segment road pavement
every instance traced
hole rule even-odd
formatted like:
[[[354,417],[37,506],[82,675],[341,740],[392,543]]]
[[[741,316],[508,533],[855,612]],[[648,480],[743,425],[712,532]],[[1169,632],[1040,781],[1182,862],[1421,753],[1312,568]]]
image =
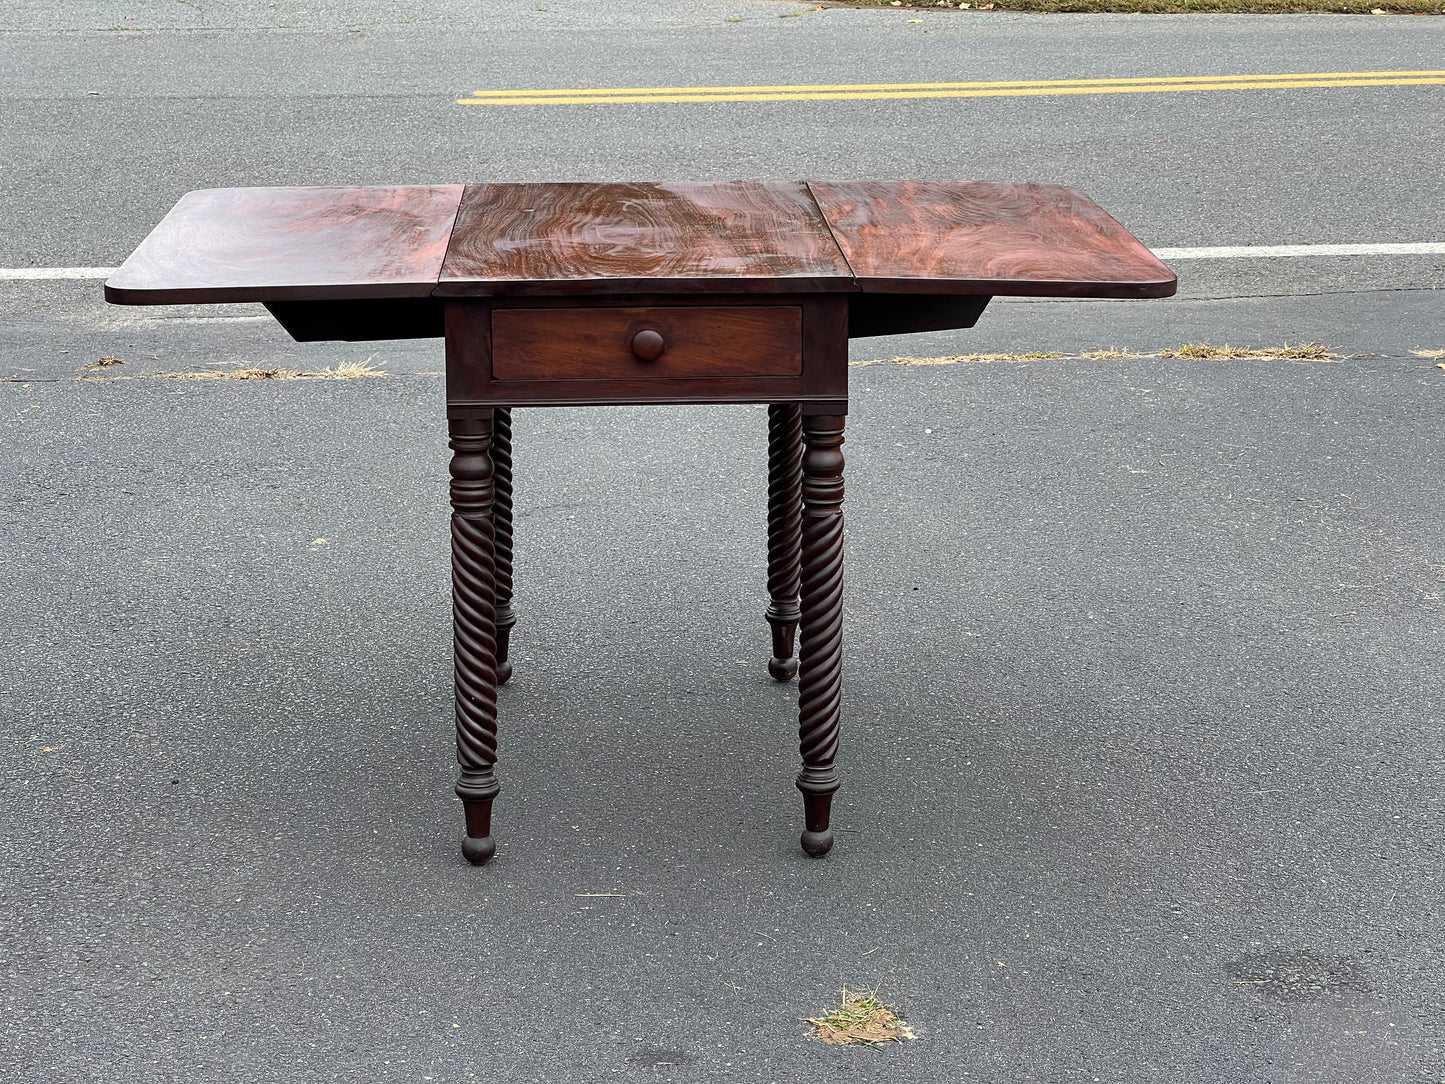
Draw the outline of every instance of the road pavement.
[[[763,534],[765,414],[758,406],[518,411],[516,676],[502,692],[498,859],[479,871],[461,862],[451,749],[445,452],[439,343],[294,344],[256,307],[108,308],[95,278],[36,280],[26,269],[113,266],[186,189],[218,185],[735,176],[969,176],[1078,184],[1154,246],[1440,242],[1441,87],[675,105],[467,107],[456,102],[479,88],[904,83],[1438,68],[1445,23],[1434,19],[1059,17],[845,10],[747,0],[689,3],[66,3],[17,1],[0,29],[0,270],[0,465],[0,725],[3,729],[0,1073],[15,1081],[722,1080],[1437,1082],[1445,1078],[1440,792],[1445,362],[1441,255],[1179,261],[1181,298],[1147,303],[995,302],[973,331],[855,342],[850,419],[844,743],[835,853],[811,862],[797,848],[793,688],[767,679]],[[1332,361],[1125,359],[895,365],[895,355],[1163,349],[1201,340],[1259,346],[1322,341]],[[920,1036],[892,1049],[835,1048],[809,1039],[801,1018],[827,1009],[841,987],[879,989]],[[345,381],[180,380],[156,372],[327,367],[365,359],[389,375]]]

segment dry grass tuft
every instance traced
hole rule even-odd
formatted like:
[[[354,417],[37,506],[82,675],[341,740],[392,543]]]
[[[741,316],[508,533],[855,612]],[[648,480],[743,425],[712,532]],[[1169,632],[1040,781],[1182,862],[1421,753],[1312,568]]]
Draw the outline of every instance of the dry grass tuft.
[[[1289,344],[1277,348],[1257,349],[1232,346],[1228,344],[1218,346],[1205,342],[1184,345],[1176,350],[1164,350],[1152,356],[1163,358],[1202,359],[1207,360],[1250,359],[1327,360],[1338,358],[1327,347],[1317,343]]]
[[[1066,357],[1062,352],[1031,352],[1016,354],[1005,353],[956,355],[929,357],[899,356],[889,359],[878,359],[853,363],[854,368],[878,364],[888,364],[914,366],[937,365],[947,365],[964,363],[1019,362],[1039,360],[1059,359]]]
[[[296,370],[247,368],[245,369],[221,371],[164,371],[153,374],[158,378],[168,379],[262,380],[299,378],[302,374]]]
[[[339,366],[312,374],[301,374],[305,376],[312,376],[325,379],[352,379],[368,377],[377,377],[389,375],[385,370],[372,366],[369,358],[363,362]]]
[[[826,0],[826,5],[846,7],[937,8],[982,11],[1053,13],[1250,14],[1327,13],[1366,15],[1445,15],[1445,0],[984,0],[909,0],[905,3],[892,0]]]
[[[1062,359],[1111,360],[1151,358],[1209,360],[1251,359],[1316,360],[1323,361],[1336,360],[1342,357],[1320,343],[1286,344],[1280,347],[1257,349],[1226,344],[1217,346],[1206,342],[1187,344],[1176,349],[1168,349],[1153,353],[1137,353],[1124,348],[1114,348],[1075,354],[1067,354],[1055,351],[1014,353],[956,355],[929,357],[900,356],[889,359],[876,359],[850,363],[855,367],[888,364],[912,366],[950,365],[960,363],[1019,362]],[[1445,357],[1445,351],[1414,351],[1419,357]]]
[[[916,1037],[908,1025],[901,1020],[893,1009],[879,1001],[876,992],[853,992],[845,988],[841,992],[842,1001],[839,1008],[821,1017],[807,1018],[806,1022],[813,1026],[815,1037],[834,1045],[863,1045],[875,1047],[885,1042],[898,1042]]]
[[[1082,358],[1090,360],[1115,360],[1139,358],[1146,356],[1120,348],[1086,352],[1081,355]]]
[[[369,358],[364,362],[342,365],[317,371],[301,371],[281,368],[273,369],[250,368],[222,371],[160,372],[154,374],[157,378],[174,379],[266,380],[315,379],[335,379],[344,380],[388,375],[385,370],[373,367]]]
[[[117,357],[107,355],[100,358],[96,361],[80,367],[82,372],[98,370],[124,364],[123,360]]]
[[[1415,356],[1432,359],[1445,358],[1445,349],[1427,349],[1425,350],[1415,350],[1410,352]]]

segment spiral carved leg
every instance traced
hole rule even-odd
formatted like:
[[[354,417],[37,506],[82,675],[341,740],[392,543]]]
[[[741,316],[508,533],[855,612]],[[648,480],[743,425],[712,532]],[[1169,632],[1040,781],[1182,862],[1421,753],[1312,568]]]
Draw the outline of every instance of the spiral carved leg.
[[[477,866],[494,856],[497,847],[491,837],[491,807],[500,789],[495,779],[497,690],[497,592],[493,511],[495,495],[494,469],[491,453],[494,424],[491,414],[482,418],[451,421],[451,478],[456,735],[459,776],[456,792],[464,804],[467,832],[462,851],[467,860]]]
[[[802,428],[802,407],[797,404],[773,404],[769,408],[768,510],[768,588],[771,601],[765,616],[772,628],[772,654],[768,666],[770,675],[779,682],[789,681],[797,672],[798,664],[794,656],[795,634],[800,617],[799,599],[801,550]]]
[[[512,606],[513,590],[513,482],[511,408],[497,408],[494,412],[494,434],[491,454],[494,468],[495,503],[494,510],[497,652],[497,682],[504,685],[512,673],[512,664],[509,658],[510,634],[517,620]]]
[[[819,415],[803,418],[805,446],[802,462],[801,663],[799,682],[799,732],[802,767],[796,783],[804,798],[806,827],[801,840],[804,851],[816,858],[828,853],[835,839],[829,825],[832,799],[840,784],[834,767],[839,739],[841,688],[843,561],[843,417]]]

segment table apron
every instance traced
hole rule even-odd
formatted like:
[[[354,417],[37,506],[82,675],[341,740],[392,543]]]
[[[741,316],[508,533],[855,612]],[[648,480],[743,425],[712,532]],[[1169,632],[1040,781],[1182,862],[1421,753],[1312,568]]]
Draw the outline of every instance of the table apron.
[[[447,301],[445,313],[448,417],[472,417],[498,406],[771,402],[846,403],[847,393],[848,319],[847,295],[774,295],[532,299],[494,298]],[[632,333],[635,314],[651,310],[664,319],[675,310],[680,335],[697,326],[704,337],[699,343],[678,342],[677,364],[665,353],[661,363],[632,362],[622,335]],[[558,310],[555,322],[569,337],[565,350],[558,346],[555,365],[549,362],[549,346],[544,334],[496,334],[494,313],[501,310],[512,328],[520,311],[535,311],[537,328],[547,327],[546,310]],[[599,330],[596,376],[581,377],[587,366],[578,362],[579,331],[591,314]],[[529,350],[524,363],[513,355],[499,357],[498,350]],[[736,324],[738,340],[728,341],[724,330]]]

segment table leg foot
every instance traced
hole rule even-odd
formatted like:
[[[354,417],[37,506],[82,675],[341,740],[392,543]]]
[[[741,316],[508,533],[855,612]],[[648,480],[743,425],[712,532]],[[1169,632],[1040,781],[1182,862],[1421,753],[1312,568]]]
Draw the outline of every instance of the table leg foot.
[[[784,682],[790,681],[797,673],[799,664],[794,651],[797,623],[797,606],[794,602],[792,615],[778,615],[770,608],[767,618],[772,627],[772,653],[768,665],[769,674],[775,681]]]
[[[791,680],[797,674],[798,664],[794,656],[795,635],[800,617],[799,598],[800,587],[803,435],[802,410],[800,404],[774,404],[769,407],[768,519],[768,586],[771,602],[765,616],[772,628],[772,654],[768,666],[770,676],[779,683]]]
[[[467,861],[473,865],[482,866],[495,855],[497,847],[491,835],[491,816],[493,800],[500,790],[495,780],[489,773],[484,776],[463,776],[456,789],[464,805],[467,834],[462,845],[462,852]]]
[[[798,663],[797,658],[775,655],[769,659],[768,670],[771,677],[778,682],[789,682],[796,674],[798,670]]]
[[[498,686],[505,684],[512,675],[513,667],[508,655],[511,628],[497,628],[497,651],[498,657],[496,682]]]
[[[471,865],[478,866],[486,864],[496,853],[496,843],[489,835],[481,838],[468,836],[463,841],[462,850],[464,857]]]
[[[826,792],[809,793],[804,787],[804,781],[800,778],[799,787],[804,790],[805,818],[805,829],[801,836],[802,849],[811,857],[818,858],[825,856],[832,848],[835,836],[830,826],[831,805],[833,794],[838,785],[835,779],[831,784],[833,789]]]
[[[801,586],[801,663],[799,679],[799,734],[802,768],[796,783],[804,797],[806,829],[801,838],[804,851],[817,858],[829,852],[834,841],[829,825],[832,799],[840,784],[835,769],[840,727],[843,593],[843,416],[810,415],[804,420],[806,448],[803,458]]]

